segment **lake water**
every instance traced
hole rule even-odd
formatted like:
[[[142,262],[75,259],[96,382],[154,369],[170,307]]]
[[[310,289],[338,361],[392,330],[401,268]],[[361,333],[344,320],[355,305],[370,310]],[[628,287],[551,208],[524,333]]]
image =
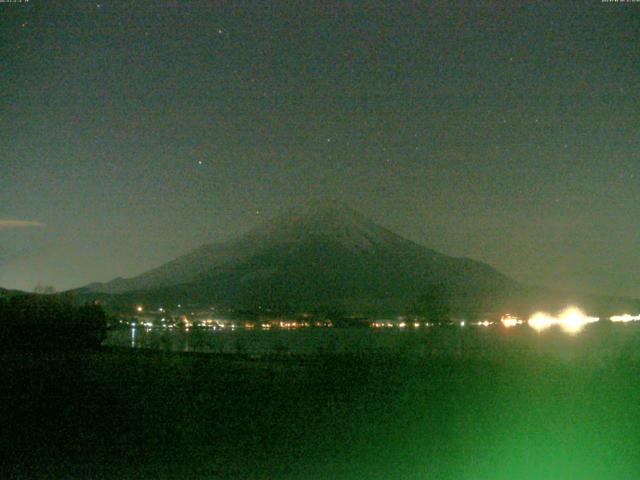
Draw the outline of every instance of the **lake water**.
[[[640,356],[640,325],[619,325],[603,324],[590,326],[577,335],[570,335],[554,328],[539,334],[526,326],[520,326],[508,329],[499,325],[488,327],[471,326],[463,327],[451,327],[391,328],[378,329],[368,328],[303,328],[292,330],[280,329],[264,330],[256,329],[214,330],[198,328],[187,330],[137,327],[112,331],[105,342],[106,346],[128,347],[169,351],[221,353],[240,353],[254,356],[273,355],[362,354],[387,354],[417,356],[452,355],[462,356],[475,355],[502,360],[512,354],[546,355],[565,360],[586,360],[602,362],[613,356]]]

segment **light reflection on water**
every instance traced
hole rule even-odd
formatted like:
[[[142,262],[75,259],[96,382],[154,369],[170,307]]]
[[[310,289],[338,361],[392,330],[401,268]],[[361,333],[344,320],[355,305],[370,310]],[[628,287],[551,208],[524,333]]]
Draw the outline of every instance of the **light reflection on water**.
[[[436,327],[428,329],[311,328],[292,330],[281,329],[263,330],[256,329],[216,330],[195,328],[189,330],[134,327],[110,331],[105,346],[129,347],[167,351],[260,355],[300,355],[360,353],[365,354],[385,353],[418,356],[449,355],[479,355],[489,359],[493,358],[502,360],[510,354],[540,354],[571,360],[588,358],[603,361],[609,357],[622,354],[640,356],[640,325],[611,325],[590,325],[577,336],[567,335],[557,327],[539,333],[523,325],[509,329],[498,326],[486,328],[462,328]]]

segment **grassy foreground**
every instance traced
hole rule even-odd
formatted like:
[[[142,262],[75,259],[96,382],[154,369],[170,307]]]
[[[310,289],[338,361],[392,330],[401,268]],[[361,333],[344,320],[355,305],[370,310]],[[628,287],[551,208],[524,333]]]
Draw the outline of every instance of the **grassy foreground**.
[[[0,353],[1,419],[2,478],[93,479],[101,478],[376,479],[640,479],[640,361],[621,358],[602,364],[565,363],[527,354],[502,360],[451,357],[402,359],[377,356],[327,356],[302,359],[293,357],[253,360],[232,356],[106,349],[89,352]]]

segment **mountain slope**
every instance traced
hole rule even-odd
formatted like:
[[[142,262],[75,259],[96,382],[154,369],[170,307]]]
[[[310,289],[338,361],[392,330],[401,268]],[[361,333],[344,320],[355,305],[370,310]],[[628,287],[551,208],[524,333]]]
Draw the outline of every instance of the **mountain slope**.
[[[202,246],[190,253],[131,279],[119,279],[103,284],[91,284],[82,291],[96,293],[124,294],[128,297],[170,302],[216,303],[238,308],[314,309],[329,308],[364,311],[400,311],[413,308],[420,298],[434,288],[446,294],[454,310],[466,313],[492,308],[521,289],[520,285],[487,265],[470,259],[449,257],[401,237],[367,219],[358,213],[338,204],[316,204],[295,209],[262,225],[234,240]]]

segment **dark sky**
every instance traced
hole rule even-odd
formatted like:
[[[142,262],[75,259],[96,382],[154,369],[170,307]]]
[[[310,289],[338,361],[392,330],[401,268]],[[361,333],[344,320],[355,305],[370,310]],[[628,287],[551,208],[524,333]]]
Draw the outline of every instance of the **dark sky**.
[[[445,253],[483,260],[521,281],[565,287],[586,287],[598,292],[640,296],[640,3],[554,2],[357,2],[71,1],[27,0],[0,4],[0,286],[31,290],[38,281],[62,289],[142,272],[206,242],[230,238],[311,195],[338,198],[396,232]]]

